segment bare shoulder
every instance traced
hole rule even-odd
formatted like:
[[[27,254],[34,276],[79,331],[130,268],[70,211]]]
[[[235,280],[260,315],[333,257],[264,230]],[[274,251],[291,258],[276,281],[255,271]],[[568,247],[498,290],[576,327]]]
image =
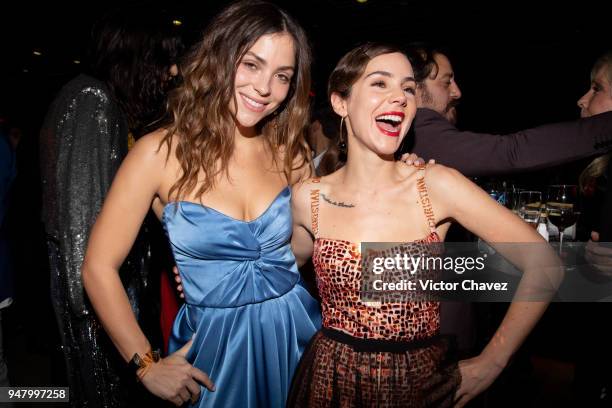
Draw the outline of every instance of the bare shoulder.
[[[138,140],[130,150],[128,158],[134,159],[140,162],[148,162],[156,165],[160,169],[166,168],[169,162],[174,162],[174,155],[170,153],[174,152],[177,144],[177,138],[175,137],[171,138],[168,144],[166,141],[167,131],[166,129],[159,129],[141,137]]]
[[[318,197],[319,190],[321,190],[325,185],[325,181],[320,178],[313,178],[311,177],[297,183],[292,187],[292,204],[293,214],[296,219],[302,221],[309,217],[311,204],[313,197]]]
[[[311,193],[315,190],[319,190],[321,186],[321,179],[319,178],[310,177],[298,182],[292,186],[292,193],[293,199],[299,202],[309,202]]]
[[[299,183],[310,178],[314,176],[314,169],[311,162],[305,157],[298,155],[292,158],[292,169],[291,180],[288,182],[293,185],[294,184]],[[284,163],[287,155],[287,151],[286,146],[283,145],[278,148],[278,156],[280,160],[280,163]]]
[[[475,206],[483,200],[488,200],[491,198],[475,184],[455,169],[438,164],[428,165],[425,171],[425,184],[433,203],[437,206],[436,213],[444,218],[447,216],[454,218]]]
[[[164,156],[167,155],[168,147],[166,143],[163,143],[164,139],[167,134],[167,129],[158,129],[139,138],[130,151],[131,152],[133,151],[139,154],[150,155],[155,155],[160,153]]]
[[[401,161],[397,161],[395,164],[395,167],[400,180],[407,182],[414,179],[414,177],[418,176],[420,171],[421,167],[413,164],[409,165]]]
[[[291,184],[299,183],[312,178],[314,175],[314,170],[312,167],[311,163],[305,160],[294,158],[292,166],[293,170],[290,180]]]
[[[455,169],[439,164],[427,164],[424,171],[424,179],[428,189],[433,191],[448,192],[466,185],[472,184],[468,179]]]
[[[138,177],[157,186],[161,185],[162,181],[166,176],[169,168],[168,153],[168,146],[163,141],[166,134],[166,130],[160,129],[143,136],[136,142],[129,152],[122,164],[122,168],[119,172],[120,175],[129,174]],[[173,166],[173,162],[169,165]]]

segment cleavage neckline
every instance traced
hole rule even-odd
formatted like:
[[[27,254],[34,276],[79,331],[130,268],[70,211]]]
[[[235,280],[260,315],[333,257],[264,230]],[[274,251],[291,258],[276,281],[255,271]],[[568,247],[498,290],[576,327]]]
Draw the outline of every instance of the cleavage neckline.
[[[169,207],[174,204],[188,204],[206,209],[218,214],[221,216],[230,220],[246,224],[249,224],[257,221],[267,214],[279,198],[288,190],[291,192],[289,185],[287,185],[277,194],[263,212],[252,220],[244,220],[233,217],[221,211],[214,208],[201,203],[184,200],[170,201],[164,206],[162,219],[165,218],[166,210]]]

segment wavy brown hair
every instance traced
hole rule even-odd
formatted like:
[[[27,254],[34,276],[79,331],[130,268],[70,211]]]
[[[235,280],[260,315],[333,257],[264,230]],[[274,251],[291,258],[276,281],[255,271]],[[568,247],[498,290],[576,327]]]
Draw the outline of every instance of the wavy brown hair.
[[[362,76],[369,62],[376,57],[387,54],[398,53],[406,54],[405,50],[395,45],[381,43],[367,42],[353,49],[344,55],[340,60],[329,77],[327,93],[329,101],[333,93],[337,93],[344,99],[349,98],[353,84]],[[321,169],[320,175],[324,175],[332,173],[342,167],[346,161],[346,153],[340,150],[338,144],[332,144],[328,150],[321,159],[321,163],[325,163],[325,167]],[[347,143],[346,133],[344,128],[339,128],[339,139],[343,140]]]
[[[234,82],[236,69],[243,56],[262,35],[287,32],[294,40],[296,68],[287,97],[274,114],[263,119],[256,126],[273,154],[274,165],[278,163],[280,149],[284,151],[283,169],[287,179],[291,180],[291,172],[309,163],[309,152],[305,137],[309,114],[309,100],[311,53],[307,38],[302,28],[291,16],[273,4],[261,1],[239,1],[227,7],[216,16],[204,32],[202,38],[187,55],[181,68],[184,81],[169,97],[168,107],[172,117],[172,122],[160,145],[166,142],[169,153],[174,136],[177,141],[175,154],[182,168],[182,174],[170,191],[169,196],[179,199],[195,190],[198,198],[214,187],[217,177],[223,172],[227,173],[229,160],[233,152],[235,124],[229,105],[234,102]],[[201,170],[204,174],[204,180],[200,183],[197,178]]]

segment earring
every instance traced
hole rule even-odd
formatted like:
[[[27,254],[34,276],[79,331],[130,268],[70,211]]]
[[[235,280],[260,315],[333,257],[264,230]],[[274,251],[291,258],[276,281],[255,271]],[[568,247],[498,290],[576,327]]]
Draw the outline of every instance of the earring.
[[[338,143],[338,147],[341,152],[346,152],[347,146],[345,139],[344,141],[343,132],[343,126],[345,117],[342,117],[341,119],[339,133]]]

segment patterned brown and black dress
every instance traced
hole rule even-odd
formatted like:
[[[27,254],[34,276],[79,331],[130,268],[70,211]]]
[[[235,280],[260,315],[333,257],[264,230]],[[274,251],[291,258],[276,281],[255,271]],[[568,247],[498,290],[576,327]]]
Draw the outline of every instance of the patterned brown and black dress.
[[[456,363],[448,358],[449,340],[439,336],[439,303],[423,301],[374,303],[363,301],[360,296],[362,273],[360,244],[348,241],[318,237],[319,190],[312,190],[312,231],[315,237],[313,259],[318,287],[322,302],[323,327],[313,338],[296,372],[288,400],[288,407],[450,407],[460,378]],[[433,243],[440,242],[422,173],[418,181],[419,196],[430,227],[429,235],[420,240],[395,246],[395,251],[406,253],[432,251]]]

